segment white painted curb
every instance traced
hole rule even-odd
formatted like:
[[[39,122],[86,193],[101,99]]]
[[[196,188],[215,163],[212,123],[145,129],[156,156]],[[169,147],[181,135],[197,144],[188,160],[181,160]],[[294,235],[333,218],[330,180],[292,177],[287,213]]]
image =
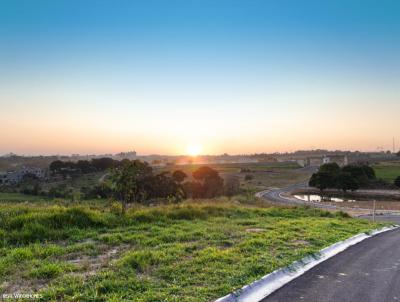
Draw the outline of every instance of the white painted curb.
[[[286,284],[293,280],[320,263],[336,255],[349,247],[358,243],[377,234],[399,228],[400,226],[394,226],[392,227],[385,227],[381,229],[375,230],[368,234],[364,233],[359,234],[343,241],[338,242],[326,248],[311,256],[307,256],[300,260],[294,262],[290,265],[284,268],[278,269],[256,281],[234,292],[216,300],[215,302],[258,302]]]

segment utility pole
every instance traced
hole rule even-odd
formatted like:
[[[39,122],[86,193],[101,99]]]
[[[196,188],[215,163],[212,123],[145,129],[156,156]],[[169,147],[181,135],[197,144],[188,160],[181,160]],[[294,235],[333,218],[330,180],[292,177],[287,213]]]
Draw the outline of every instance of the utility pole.
[[[373,222],[375,222],[375,218],[376,206],[376,201],[374,198],[373,203]]]

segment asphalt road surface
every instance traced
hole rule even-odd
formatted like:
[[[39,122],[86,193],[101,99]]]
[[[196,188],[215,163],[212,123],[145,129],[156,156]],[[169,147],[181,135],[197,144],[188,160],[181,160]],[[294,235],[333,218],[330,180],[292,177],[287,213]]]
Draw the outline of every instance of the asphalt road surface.
[[[284,188],[279,188],[259,193],[259,196],[271,202],[276,204],[287,205],[306,205],[324,209],[337,209],[338,207],[322,203],[302,201],[293,197],[284,196],[284,194],[288,193],[295,190],[308,187],[305,181],[304,183],[300,183],[288,186]]]
[[[290,282],[263,300],[263,302],[288,302],[293,301],[322,302],[326,301],[343,302],[375,302],[400,301],[400,230],[394,230],[377,235],[351,247],[316,266],[301,276]]]

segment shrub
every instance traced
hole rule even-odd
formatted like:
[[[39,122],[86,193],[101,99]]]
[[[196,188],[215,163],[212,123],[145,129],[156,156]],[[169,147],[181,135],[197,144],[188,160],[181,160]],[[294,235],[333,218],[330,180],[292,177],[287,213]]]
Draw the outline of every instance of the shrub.
[[[394,183],[396,186],[400,188],[400,176],[399,176],[395,179]]]
[[[227,177],[224,182],[224,194],[227,196],[232,196],[238,194],[240,191],[240,182],[238,177],[234,176],[229,176],[231,177]]]
[[[244,177],[245,181],[250,181],[255,177],[252,175],[249,174],[245,175],[245,179]]]

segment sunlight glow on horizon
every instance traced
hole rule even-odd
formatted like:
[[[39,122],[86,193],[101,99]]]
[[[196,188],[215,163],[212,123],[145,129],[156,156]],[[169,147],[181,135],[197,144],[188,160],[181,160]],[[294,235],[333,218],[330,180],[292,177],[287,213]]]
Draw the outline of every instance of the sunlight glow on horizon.
[[[189,143],[186,147],[186,154],[191,156],[194,157],[195,157],[201,154],[202,150],[202,148],[200,144],[196,143]]]
[[[355,0],[350,2],[286,1],[188,1],[123,1],[117,6],[112,1],[62,1],[33,3],[8,1],[0,3],[0,155],[10,152],[21,154],[103,154],[134,150],[141,154],[231,154],[284,152],[314,148],[368,151],[390,150],[393,136],[400,142],[398,131],[400,127],[400,4],[384,0],[380,2]]]

